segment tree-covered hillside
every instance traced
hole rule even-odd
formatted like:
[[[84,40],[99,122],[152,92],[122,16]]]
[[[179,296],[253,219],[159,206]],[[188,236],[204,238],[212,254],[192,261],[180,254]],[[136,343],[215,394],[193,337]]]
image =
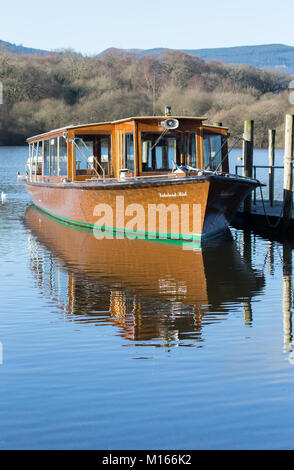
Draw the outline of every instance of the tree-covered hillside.
[[[230,127],[232,136],[241,135],[244,119],[254,119],[256,123],[256,146],[267,146],[267,128],[278,128],[278,143],[283,144],[283,125],[285,113],[293,111],[288,99],[288,84],[291,77],[285,73],[266,70],[259,70],[247,65],[236,66],[215,62],[206,62],[202,59],[181,52],[167,51],[159,58],[150,56],[122,55],[118,53],[108,53],[98,58],[86,57],[71,51],[61,53],[42,55],[28,55],[12,54],[2,49],[0,56],[0,80],[3,84],[4,101],[0,108],[0,144],[22,144],[28,136],[70,124],[106,121],[136,115],[162,114],[165,105],[170,105],[174,115],[208,116],[209,121],[222,121],[224,125]]]

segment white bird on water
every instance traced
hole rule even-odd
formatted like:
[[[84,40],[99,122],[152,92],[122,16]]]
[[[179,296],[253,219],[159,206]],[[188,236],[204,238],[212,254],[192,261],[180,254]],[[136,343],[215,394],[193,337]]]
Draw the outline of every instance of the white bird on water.
[[[7,194],[5,194],[2,190],[1,195],[1,201],[3,204],[6,199],[7,197]]]

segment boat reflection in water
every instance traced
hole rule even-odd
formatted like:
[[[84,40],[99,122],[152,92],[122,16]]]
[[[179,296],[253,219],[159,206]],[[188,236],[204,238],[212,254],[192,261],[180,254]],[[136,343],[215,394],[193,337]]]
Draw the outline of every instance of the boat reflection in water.
[[[186,245],[141,239],[115,238],[96,239],[91,230],[80,230],[56,221],[30,205],[26,211],[25,224],[28,229],[32,271],[44,296],[51,298],[70,320],[100,323],[111,322],[118,327],[121,336],[141,344],[151,344],[159,346],[186,345],[197,345],[201,339],[203,326],[226,318],[229,311],[244,304],[245,314],[250,316],[250,299],[264,287],[264,275],[253,269],[239,253],[232,238],[199,250],[186,249]]]

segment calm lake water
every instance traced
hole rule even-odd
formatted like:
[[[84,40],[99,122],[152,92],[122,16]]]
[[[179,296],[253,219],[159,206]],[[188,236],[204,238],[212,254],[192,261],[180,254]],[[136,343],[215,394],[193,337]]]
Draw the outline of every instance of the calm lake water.
[[[200,251],[184,250],[181,245],[140,240],[96,240],[90,232],[77,230],[53,221],[32,207],[23,184],[16,181],[16,171],[22,170],[27,154],[27,149],[2,147],[0,151],[0,190],[7,194],[7,199],[0,206],[0,337],[2,353],[0,368],[0,449],[294,449],[294,359],[292,331],[292,254],[294,242],[284,244],[231,228],[231,238]],[[265,151],[257,151],[258,163],[267,164]],[[234,151],[236,164],[241,162],[237,160],[240,151]]]

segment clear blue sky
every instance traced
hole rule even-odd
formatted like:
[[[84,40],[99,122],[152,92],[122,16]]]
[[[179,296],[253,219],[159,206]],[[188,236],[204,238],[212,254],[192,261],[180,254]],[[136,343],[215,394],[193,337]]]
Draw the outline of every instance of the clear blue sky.
[[[97,0],[76,1],[54,0],[47,2],[39,0],[14,0],[0,3],[0,39],[25,46],[51,50],[69,48],[87,54],[98,53],[109,47],[128,48],[144,48],[165,47],[177,49],[192,49],[260,44],[281,43],[294,46],[294,0],[248,0],[244,1],[232,0],[193,0],[120,0],[105,1]]]

